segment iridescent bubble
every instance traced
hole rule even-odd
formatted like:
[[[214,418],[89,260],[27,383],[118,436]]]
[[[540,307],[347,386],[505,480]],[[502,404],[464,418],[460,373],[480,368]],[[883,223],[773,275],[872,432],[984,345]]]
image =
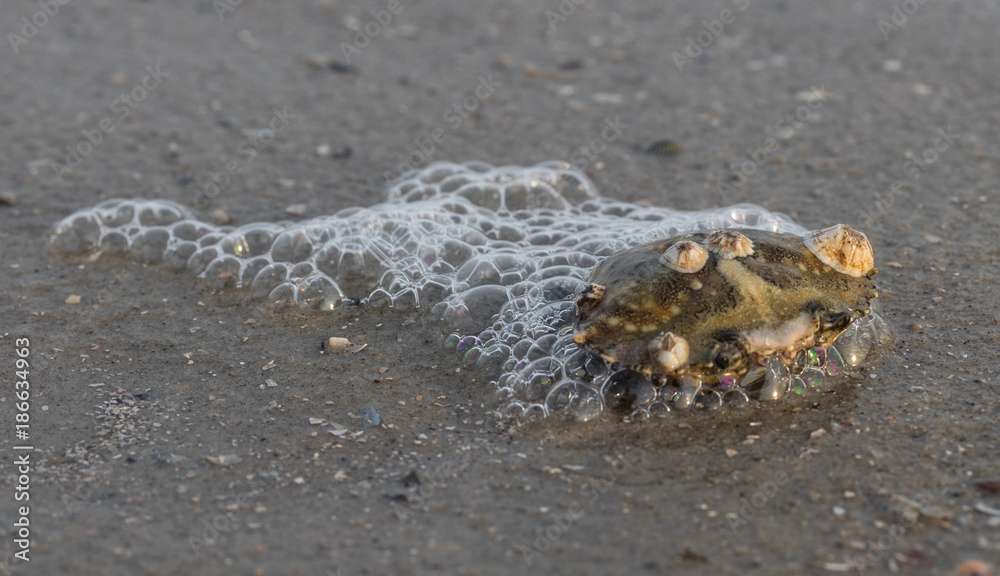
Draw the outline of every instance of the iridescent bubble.
[[[737,379],[735,375],[729,374],[724,374],[720,376],[716,385],[716,388],[723,391],[729,389],[737,383]]]
[[[702,382],[699,378],[692,376],[685,376],[676,380],[676,387],[671,390],[670,398],[671,404],[674,409],[683,410],[692,406],[702,388]]]
[[[806,389],[806,385],[804,381],[798,376],[793,376],[790,383],[789,387],[792,392],[796,394],[803,394]]]
[[[807,364],[814,367],[820,367],[824,365],[825,361],[825,352],[824,348],[816,346],[804,351],[805,353]]]
[[[825,375],[823,371],[817,368],[811,367],[806,367],[798,377],[800,379],[804,382],[807,387],[814,388],[821,386],[825,381]]]
[[[477,347],[473,347],[466,352],[463,357],[463,363],[468,367],[474,366],[480,358],[482,352],[481,348]]]
[[[480,342],[478,338],[471,336],[467,336],[460,339],[457,346],[457,350],[459,353],[464,355],[466,353],[474,347],[478,346]]]
[[[845,363],[836,347],[831,347],[827,349],[825,370],[827,374],[834,376],[838,375],[843,371]]]

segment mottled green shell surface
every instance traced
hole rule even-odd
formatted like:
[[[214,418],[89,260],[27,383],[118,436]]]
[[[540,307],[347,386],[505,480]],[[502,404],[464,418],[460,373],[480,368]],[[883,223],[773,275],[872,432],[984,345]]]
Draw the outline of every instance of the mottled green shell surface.
[[[606,359],[647,375],[673,377],[691,374],[710,382],[723,374],[741,375],[764,358],[777,355],[789,361],[797,351],[814,346],[827,346],[852,323],[870,311],[870,300],[875,297],[874,268],[857,275],[841,273],[819,259],[799,236],[742,228],[739,232],[754,243],[751,255],[735,257],[708,250],[704,266],[693,272],[680,272],[664,263],[664,253],[678,242],[687,241],[704,246],[711,232],[684,235],[639,246],[607,258],[593,270],[588,288],[578,300],[579,317],[574,340],[600,352]],[[667,333],[680,337],[687,343],[686,360],[668,370],[655,357],[656,339]]]

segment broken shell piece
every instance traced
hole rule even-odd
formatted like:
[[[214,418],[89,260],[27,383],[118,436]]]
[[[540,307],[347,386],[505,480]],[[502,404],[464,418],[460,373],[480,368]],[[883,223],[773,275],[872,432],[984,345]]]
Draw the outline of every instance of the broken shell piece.
[[[330,351],[340,351],[348,349],[353,345],[348,338],[338,337],[330,337],[325,343],[325,350]]]
[[[229,455],[208,456],[204,460],[216,465],[226,467],[235,465],[239,463],[243,460],[240,456],[233,454]]]
[[[664,373],[672,373],[687,362],[690,350],[687,340],[670,332],[666,332],[652,339],[648,345],[648,349],[651,361],[659,365]]]
[[[719,230],[709,235],[706,240],[706,247],[711,251],[716,252],[722,259],[731,259],[739,257],[746,257],[753,254],[753,242],[746,236],[734,230]]]
[[[867,276],[873,270],[874,264],[873,250],[866,236],[862,233],[843,224],[838,224],[831,227],[811,232],[805,236],[804,241],[807,248],[821,261],[841,273],[856,277]]]
[[[664,252],[660,258],[661,263],[674,270],[683,273],[693,273],[701,270],[707,261],[708,253],[704,247],[692,241],[682,240],[674,244]]]

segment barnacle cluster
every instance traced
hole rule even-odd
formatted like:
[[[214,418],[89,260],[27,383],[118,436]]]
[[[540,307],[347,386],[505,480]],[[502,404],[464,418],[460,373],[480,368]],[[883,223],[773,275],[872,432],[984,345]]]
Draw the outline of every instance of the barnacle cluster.
[[[556,415],[587,421],[608,408],[626,409],[638,416],[697,406],[742,405],[750,394],[769,399],[817,385],[847,364],[855,365],[887,338],[887,324],[873,312],[854,322],[832,347],[805,350],[790,363],[766,361],[759,369],[765,372],[754,387],[720,381],[710,389],[646,385],[641,374],[618,370],[595,350],[574,340],[578,300],[598,262],[629,248],[697,231],[747,228],[802,235],[807,231],[783,215],[747,203],[713,210],[688,212],[603,198],[583,172],[565,163],[550,162],[528,167],[496,167],[476,162],[463,164],[437,163],[407,174],[388,188],[385,201],[372,207],[356,207],[300,222],[255,223],[234,227],[217,226],[197,220],[184,206],[161,200],[114,199],[75,213],[55,224],[49,242],[58,253],[73,254],[92,252],[130,253],[141,260],[189,270],[215,287],[237,286],[263,294],[275,303],[334,309],[349,299],[372,305],[429,307],[447,326],[446,345],[459,351],[467,365],[478,367],[491,377],[509,415]],[[720,255],[739,255],[751,248],[723,234],[709,248]]]

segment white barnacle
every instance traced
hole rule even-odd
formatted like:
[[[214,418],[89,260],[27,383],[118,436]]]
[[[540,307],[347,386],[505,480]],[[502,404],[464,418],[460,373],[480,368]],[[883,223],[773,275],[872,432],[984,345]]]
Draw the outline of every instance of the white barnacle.
[[[708,257],[708,252],[704,247],[692,241],[686,240],[682,240],[669,247],[660,257],[660,262],[669,268],[678,272],[685,273],[693,273],[702,269],[706,262]]]
[[[733,259],[739,257],[747,257],[753,254],[753,244],[752,240],[739,232],[734,230],[719,230],[712,233],[706,238],[705,245],[709,250],[718,254],[720,258],[727,259]]]
[[[673,372],[685,364],[689,358],[690,348],[687,340],[671,332],[665,332],[654,338],[648,343],[648,350],[651,361],[657,364],[665,374]]]
[[[867,238],[863,233],[843,224],[839,224],[826,228],[808,233],[803,240],[806,247],[821,261],[837,271],[851,276],[858,277],[869,275],[874,266],[873,250]]]

